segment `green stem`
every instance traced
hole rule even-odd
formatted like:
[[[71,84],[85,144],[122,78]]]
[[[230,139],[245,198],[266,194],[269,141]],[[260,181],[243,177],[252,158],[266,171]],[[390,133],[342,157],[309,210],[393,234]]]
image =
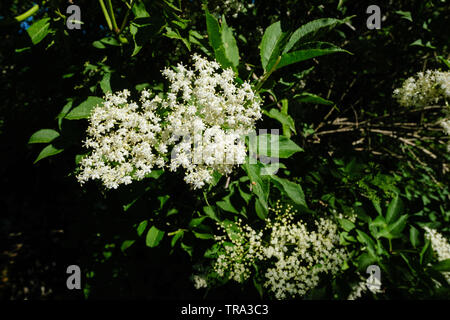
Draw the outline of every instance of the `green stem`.
[[[102,9],[103,13],[105,17],[105,19],[110,30],[112,30],[112,25],[111,20],[108,13],[105,5],[103,1],[104,0],[99,0],[100,5]]]
[[[133,4],[134,0],[131,0],[130,4],[124,18],[120,28],[119,33],[123,33],[122,32],[126,26],[126,24],[128,20],[129,14],[133,6]]]
[[[119,29],[117,25],[113,9],[111,0],[108,0],[109,13],[112,21],[113,29],[114,27],[114,32],[119,33]]]
[[[389,251],[392,252],[392,243],[391,239],[388,239],[389,243]]]
[[[272,68],[271,67],[270,71],[265,73],[262,78],[257,85],[255,89],[258,92],[264,83],[276,69],[281,59],[281,56],[279,56],[276,61]]]
[[[20,15],[15,17],[15,21],[16,19],[19,23],[20,22],[27,19],[27,18],[31,16],[38,11],[39,7],[40,6],[36,4],[34,6],[24,13]]]

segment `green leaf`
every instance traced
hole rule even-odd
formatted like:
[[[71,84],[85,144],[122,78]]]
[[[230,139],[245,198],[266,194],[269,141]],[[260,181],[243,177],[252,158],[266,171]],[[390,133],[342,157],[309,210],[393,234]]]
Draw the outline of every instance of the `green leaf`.
[[[206,207],[203,207],[203,210],[208,217],[216,221],[220,221],[217,216],[213,208],[208,206],[204,206]]]
[[[71,110],[65,117],[66,119],[70,120],[74,120],[85,119],[89,118],[92,110],[98,105],[103,103],[104,102],[101,98],[93,96],[89,96],[86,100],[76,107]]]
[[[121,251],[123,252],[130,247],[135,243],[135,240],[126,240],[122,243],[121,247]]]
[[[276,60],[280,54],[281,50],[281,45],[286,35],[286,33],[282,31],[281,22],[277,21],[268,27],[265,31],[262,40],[260,44],[260,53],[262,66],[265,72],[266,71],[271,68],[273,64]]]
[[[154,247],[158,246],[164,235],[164,231],[159,230],[157,227],[153,226],[152,226],[148,232],[146,238],[146,245],[150,247]]]
[[[413,22],[412,15],[411,17],[411,12],[407,11],[403,11],[399,10],[394,12],[396,13],[402,17],[402,18],[410,21]]]
[[[201,233],[194,231],[192,231],[192,232],[196,238],[205,240],[210,239],[214,239],[214,235],[207,233]]]
[[[366,245],[367,248],[369,253],[370,254],[376,257],[375,246],[375,242],[371,239],[372,238],[362,231],[357,229],[356,231],[358,235],[357,238],[359,242]]]
[[[49,143],[61,135],[56,131],[52,129],[41,129],[33,134],[30,138],[28,142],[28,144],[39,143]]]
[[[34,164],[43,159],[48,157],[53,156],[60,153],[64,151],[64,149],[60,149],[53,146],[54,145],[49,144],[42,150],[34,162]]]
[[[235,38],[234,37],[231,28],[228,27],[225,17],[223,15],[222,20],[221,38],[226,58],[230,61],[233,67],[236,68],[239,64],[239,53]]]
[[[171,247],[173,248],[178,240],[182,238],[184,234],[184,230],[179,229],[179,230],[176,231],[171,241]]]
[[[293,98],[302,103],[309,103],[325,105],[333,105],[335,104],[331,101],[323,98],[314,94],[306,92],[303,93],[294,95],[294,97]]]
[[[132,10],[136,18],[139,18],[150,17],[150,15],[147,11],[145,7],[145,5],[143,1],[139,1],[135,2],[132,8]]]
[[[420,256],[420,264],[425,265],[429,264],[428,263],[432,258],[433,252],[431,244],[432,243],[428,240],[427,239],[421,251]]]
[[[255,194],[263,199],[267,199],[268,194],[266,192],[264,186],[264,184],[260,176],[260,170],[258,165],[256,164],[249,164],[247,160],[242,166],[243,168],[246,172],[250,180],[250,183],[252,183],[252,189]]]
[[[255,199],[255,210],[257,214],[257,215],[260,219],[265,220],[267,217],[268,211],[268,207],[267,203],[263,198],[259,197]]]
[[[207,28],[209,42],[213,49],[215,54],[215,58],[219,64],[220,63],[223,68],[226,68],[232,66],[232,62],[226,57],[225,49],[223,45],[220,25],[215,17],[213,16],[206,10],[205,12]]]
[[[279,136],[279,155],[277,155],[281,158],[288,158],[294,154],[298,152],[302,152],[304,150],[303,149],[290,139],[286,137],[282,136]]]
[[[100,82],[100,86],[104,94],[105,93],[112,92],[110,81],[111,77],[111,73],[109,72],[104,74],[101,81]]]
[[[278,121],[283,125],[286,126],[295,133],[296,133],[294,119],[293,121],[292,117],[279,111],[278,109],[274,108],[273,108],[268,112],[265,110],[263,111],[265,115]]]
[[[406,226],[406,222],[408,218],[408,215],[402,215],[393,223],[389,225],[388,230],[391,238],[398,238],[402,237],[402,232]]]
[[[296,30],[291,36],[283,51],[283,54],[287,53],[297,42],[303,42],[303,40],[308,40],[312,38],[316,33],[322,29],[327,28],[331,29],[337,25],[347,22],[349,18],[341,20],[332,18],[324,18],[320,19],[314,20],[303,25]]]
[[[419,244],[419,233],[418,229],[413,226],[410,226],[410,241],[413,247],[416,248]]]
[[[218,22],[216,18],[213,16],[207,11],[205,13],[206,18],[207,30],[208,34],[209,42],[213,49],[216,50],[221,47],[222,43],[221,36],[220,27]]]
[[[283,178],[280,178],[274,175],[271,175],[270,178],[275,182],[275,186],[276,186],[283,192],[292,200],[297,204],[307,207],[304,194],[302,189],[300,185]]]
[[[64,104],[64,106],[60,112],[56,117],[56,118],[58,122],[58,127],[61,131],[62,126],[62,122],[63,118],[67,115],[71,108],[72,108],[73,100],[69,100],[65,106]]]
[[[355,224],[349,220],[347,219],[338,219],[338,221],[341,226],[344,230],[348,232],[354,228],[355,228]]]
[[[303,149],[290,139],[288,137],[281,135],[262,134],[257,136],[257,138],[249,141],[249,146],[250,150],[254,150],[258,152],[256,153],[261,156],[281,158],[288,158],[294,154],[303,151]],[[276,140],[278,140],[278,150],[276,147]],[[256,142],[256,146],[254,145]]]
[[[433,269],[442,272],[450,272],[450,259],[448,259],[440,261],[432,266]]]
[[[143,234],[147,227],[148,223],[148,222],[149,221],[145,220],[143,221],[138,225],[137,230],[138,236],[141,236]]]
[[[307,45],[312,47],[299,50],[289,53],[283,54],[277,68],[278,69],[291,64],[311,59],[317,57],[334,53],[342,52],[346,53],[351,54],[350,52],[334,45],[330,43],[322,42],[314,42]]]
[[[397,194],[395,198],[391,201],[388,207],[386,215],[386,221],[389,225],[390,224],[398,219],[403,210],[403,203],[399,195]]]
[[[218,207],[225,211],[237,214],[239,214],[239,213],[234,207],[231,203],[229,197],[224,197],[222,201],[217,201],[216,204]]]
[[[27,30],[27,32],[30,37],[33,44],[35,45],[42,41],[47,35],[49,33],[50,19],[51,18],[44,18],[37,21],[30,26]]]

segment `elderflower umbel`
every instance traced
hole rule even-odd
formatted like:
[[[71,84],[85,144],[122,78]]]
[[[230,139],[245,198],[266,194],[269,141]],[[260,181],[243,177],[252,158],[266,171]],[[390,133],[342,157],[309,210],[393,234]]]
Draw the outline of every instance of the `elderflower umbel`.
[[[104,105],[95,107],[91,115],[89,126],[87,130],[88,136],[85,142],[86,147],[92,149],[92,153],[82,159],[80,165],[81,172],[77,177],[81,184],[90,179],[100,179],[107,188],[116,188],[121,184],[129,184],[134,180],[140,180],[155,167],[160,167],[164,166],[164,160],[157,148],[159,136],[161,130],[160,117],[155,113],[155,109],[159,107],[160,101],[157,97],[148,101],[147,91],[143,93],[141,99],[143,104],[141,109],[136,103],[127,100],[130,94],[128,90],[113,94],[106,94]]]
[[[164,100],[158,96],[151,98],[151,92],[144,90],[141,94],[140,105],[128,100],[130,94],[128,90],[106,95],[104,103],[94,108],[90,120],[85,146],[93,151],[82,159],[78,179],[82,184],[90,179],[100,179],[107,188],[116,188],[121,184],[128,184],[135,180],[141,180],[155,168],[162,168],[166,166],[173,171],[183,167],[185,171],[185,181],[196,189],[210,183],[214,171],[227,175],[231,172],[234,166],[243,163],[246,155],[246,146],[240,138],[253,130],[257,120],[261,118],[260,99],[253,91],[249,83],[245,82],[240,85],[234,84],[234,73],[231,68],[221,71],[217,62],[207,60],[197,55],[193,55],[194,66],[193,71],[181,64],[177,65],[176,71],[167,68],[162,72],[171,84]],[[165,159],[170,157],[170,163],[165,163]]]
[[[441,234],[435,230],[427,227],[425,227],[425,238],[431,241],[431,244],[433,249],[436,253],[439,261],[450,259],[450,245],[447,239]],[[449,283],[450,283],[450,272],[443,272],[443,274],[446,278]]]
[[[303,221],[294,222],[295,214],[288,206],[283,213],[281,207],[277,206],[275,210],[276,216],[272,219],[267,219],[265,228],[260,231],[256,231],[247,225],[243,226],[239,221],[233,229],[228,225],[223,227],[227,235],[218,242],[222,245],[223,250],[213,265],[214,271],[221,277],[226,277],[241,283],[248,279],[251,275],[253,266],[257,265],[264,279],[263,285],[278,299],[294,298],[305,295],[311,289],[318,285],[321,274],[328,273],[335,274],[340,271],[342,265],[347,258],[347,254],[344,249],[338,247],[339,237],[336,224],[329,220],[322,218],[315,222],[315,230],[311,230]]]
[[[421,72],[417,73],[416,77],[411,77],[405,80],[401,88],[394,90],[394,96],[400,105],[405,106],[412,106],[421,107],[430,104],[436,103],[443,98],[450,98],[450,72],[443,72],[435,70],[427,70],[425,73]]]
[[[234,83],[234,74],[231,68],[221,71],[218,63],[214,61],[208,61],[197,55],[193,55],[194,69],[189,69],[180,63],[174,71],[170,69],[164,69],[163,74],[170,82],[167,102],[170,112],[166,120],[168,125],[164,128],[162,137],[169,143],[174,143],[183,138],[173,149],[169,167],[173,171],[181,167],[186,171],[185,181],[198,188],[211,181],[213,170],[226,175],[230,173],[234,165],[243,164],[247,152],[244,142],[239,139],[242,135],[246,135],[254,129],[255,121],[261,118],[260,100],[253,91],[249,83],[245,82],[239,86]]]

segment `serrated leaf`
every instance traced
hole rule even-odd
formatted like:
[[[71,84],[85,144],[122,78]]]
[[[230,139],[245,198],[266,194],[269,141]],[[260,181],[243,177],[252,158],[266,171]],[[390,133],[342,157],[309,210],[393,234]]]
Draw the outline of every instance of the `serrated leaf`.
[[[402,215],[393,223],[388,226],[388,230],[392,238],[398,238],[402,236],[402,234],[401,234],[404,229],[406,225],[406,222],[408,218],[408,215]]]
[[[109,72],[104,74],[101,81],[100,82],[100,86],[104,94],[108,93],[112,92],[110,81],[111,79],[111,73]]]
[[[126,240],[122,243],[121,247],[121,251],[123,252],[130,247],[135,243],[135,240]]]
[[[398,219],[403,210],[403,203],[399,195],[397,194],[395,198],[391,201],[388,207],[386,215],[386,221],[389,225],[390,224]]]
[[[407,11],[403,11],[399,10],[394,12],[399,15],[404,19],[408,20],[412,22],[413,20],[411,14],[411,12]]]
[[[322,42],[315,42],[307,45],[311,48],[302,49],[288,53],[283,54],[280,61],[277,66],[277,70],[278,69],[291,64],[311,59],[317,57],[330,54],[339,52],[351,54],[350,52],[334,45],[330,43]]]
[[[226,58],[230,61],[234,69],[239,65],[239,52],[236,41],[233,35],[231,28],[228,27],[225,17],[223,15],[222,19],[221,34],[222,45],[223,45]]]
[[[341,226],[344,230],[348,232],[355,228],[355,224],[349,220],[347,219],[338,219],[338,221]]]
[[[53,146],[54,145],[49,144],[42,150],[34,162],[34,164],[43,159],[48,157],[53,156],[60,153],[64,151],[64,149],[60,149]]]
[[[138,225],[137,230],[138,236],[141,236],[143,234],[147,227],[148,223],[148,222],[149,221],[145,220],[143,221]]]
[[[290,139],[288,137],[281,135],[261,134],[257,136],[257,138],[249,141],[249,146],[250,150],[255,150],[259,156],[279,158],[288,158],[294,154],[298,152],[302,152],[304,150]]]
[[[255,210],[257,214],[257,215],[260,219],[264,220],[267,218],[268,210],[268,206],[266,200],[261,197],[257,197],[255,201]]]
[[[30,138],[28,142],[28,144],[39,143],[49,143],[61,135],[56,131],[52,129],[41,129],[34,133]]]
[[[33,23],[27,30],[28,35],[29,35],[32,42],[35,45],[42,41],[47,35],[49,32],[50,22],[49,24],[50,18],[43,18]]]
[[[306,92],[299,94],[293,96],[294,100],[295,98],[298,102],[305,103],[309,103],[325,105],[333,105],[335,104],[331,101],[323,98],[314,94]]]
[[[229,198],[227,197],[221,201],[217,201],[216,204],[218,207],[225,211],[237,214],[239,214],[239,213],[234,207],[231,203]]]
[[[146,245],[149,247],[153,247],[151,248],[158,246],[164,235],[164,231],[159,230],[157,227],[153,226],[152,226],[148,232],[146,238]]]
[[[280,54],[281,50],[281,45],[286,35],[286,33],[282,31],[281,22],[277,21],[268,27],[264,32],[262,40],[260,44],[260,54],[262,66],[265,72],[266,71],[271,68],[271,67]]]
[[[327,28],[332,29],[330,28],[334,27],[339,24],[345,23],[348,19],[341,20],[332,18],[323,18],[314,20],[303,25],[293,32],[289,39],[289,40],[284,49],[282,54],[286,53],[293,48],[296,43],[300,43],[307,39],[311,39],[316,33],[322,29]]]
[[[139,18],[150,17],[150,15],[147,11],[145,5],[143,1],[138,1],[136,2],[135,2],[132,8],[132,10],[136,18]]]
[[[375,243],[367,234],[362,231],[357,229],[356,231],[358,235],[357,238],[359,242],[366,245],[367,248],[369,253],[376,258]]]
[[[448,259],[440,261],[432,266],[433,269],[442,272],[450,272],[450,259]]]
[[[283,178],[280,178],[274,175],[271,175],[270,178],[275,182],[275,186],[276,186],[283,192],[292,200],[297,204],[307,207],[304,194],[302,189],[300,185]]]
[[[410,226],[410,241],[413,247],[416,248],[419,244],[419,233],[418,229],[413,226]]]
[[[93,96],[89,96],[86,100],[76,107],[71,110],[64,118],[69,120],[73,120],[86,119],[90,117],[91,112],[96,106],[101,104],[104,102],[101,98]]]
[[[271,118],[272,118],[280,122],[281,124],[286,126],[295,133],[296,133],[294,119],[293,121],[292,117],[287,114],[282,113],[277,109],[273,108],[268,112],[264,109],[264,114]]]

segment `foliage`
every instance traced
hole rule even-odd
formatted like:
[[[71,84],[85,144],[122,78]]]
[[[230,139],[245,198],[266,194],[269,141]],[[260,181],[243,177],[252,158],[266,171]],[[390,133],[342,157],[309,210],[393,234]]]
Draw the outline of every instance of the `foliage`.
[[[448,138],[438,123],[447,116],[449,99],[445,97],[417,108],[400,106],[392,92],[407,78],[424,69],[440,69],[444,72],[449,68],[448,39],[439,31],[448,25],[448,6],[442,1],[399,1],[393,8],[381,5],[385,18],[380,30],[368,30],[365,25],[365,5],[343,1],[276,1],[269,4],[258,1],[230,1],[225,7],[216,1],[135,0],[127,1],[78,1],[81,11],[81,29],[68,29],[66,7],[57,1],[25,2],[10,0],[1,5],[1,27],[5,35],[0,61],[4,67],[0,79],[2,96],[0,137],[8,148],[23,148],[27,166],[36,165],[35,173],[53,166],[61,179],[71,179],[67,191],[78,204],[78,215],[69,219],[68,228],[75,228],[67,241],[81,243],[87,252],[79,261],[86,278],[84,298],[108,296],[156,296],[163,285],[148,294],[140,279],[165,273],[168,282],[177,271],[190,296],[219,297],[229,290],[245,297],[325,299],[347,299],[371,264],[381,268],[381,291],[368,293],[363,298],[384,299],[411,298],[448,298],[450,291],[445,272],[449,271],[448,260],[440,260],[425,230],[437,230],[446,238],[449,234],[450,207]],[[168,167],[153,168],[138,178],[109,190],[97,181],[85,182],[82,187],[76,184],[76,175],[93,153],[84,147],[88,133],[100,124],[91,120],[102,111],[114,92],[129,90],[131,99],[145,104],[146,94],[159,101],[155,113],[166,128],[173,108],[165,110],[163,104],[175,103],[169,94],[178,94],[168,70],[180,77],[182,65],[195,64],[197,54],[217,63],[232,77],[233,88],[249,87],[246,93],[254,95],[263,116],[253,129],[278,129],[280,134],[268,131],[242,140],[249,155],[231,171],[209,165],[207,183],[194,188],[183,181],[183,174]],[[262,282],[263,272],[276,259],[250,259],[253,270],[237,283],[218,275],[212,262],[237,243],[219,242],[221,225],[230,238],[239,233],[241,220],[257,233],[273,229],[274,209],[279,203],[296,209],[292,219],[314,227],[316,221],[333,221],[336,226],[336,242],[347,258],[313,281],[314,285],[296,295],[273,294]],[[202,112],[207,106],[195,94],[183,100],[187,108],[195,106],[195,117],[204,120]],[[307,273],[328,261],[316,258]],[[169,150],[160,156],[167,162],[173,146],[169,143]],[[127,129],[137,134],[139,130],[132,123]],[[118,169],[118,162],[110,159],[108,165]],[[129,103],[119,102],[118,110]],[[11,159],[4,162],[14,168]],[[146,107],[137,107],[144,114]],[[193,273],[194,284],[188,281]]]

